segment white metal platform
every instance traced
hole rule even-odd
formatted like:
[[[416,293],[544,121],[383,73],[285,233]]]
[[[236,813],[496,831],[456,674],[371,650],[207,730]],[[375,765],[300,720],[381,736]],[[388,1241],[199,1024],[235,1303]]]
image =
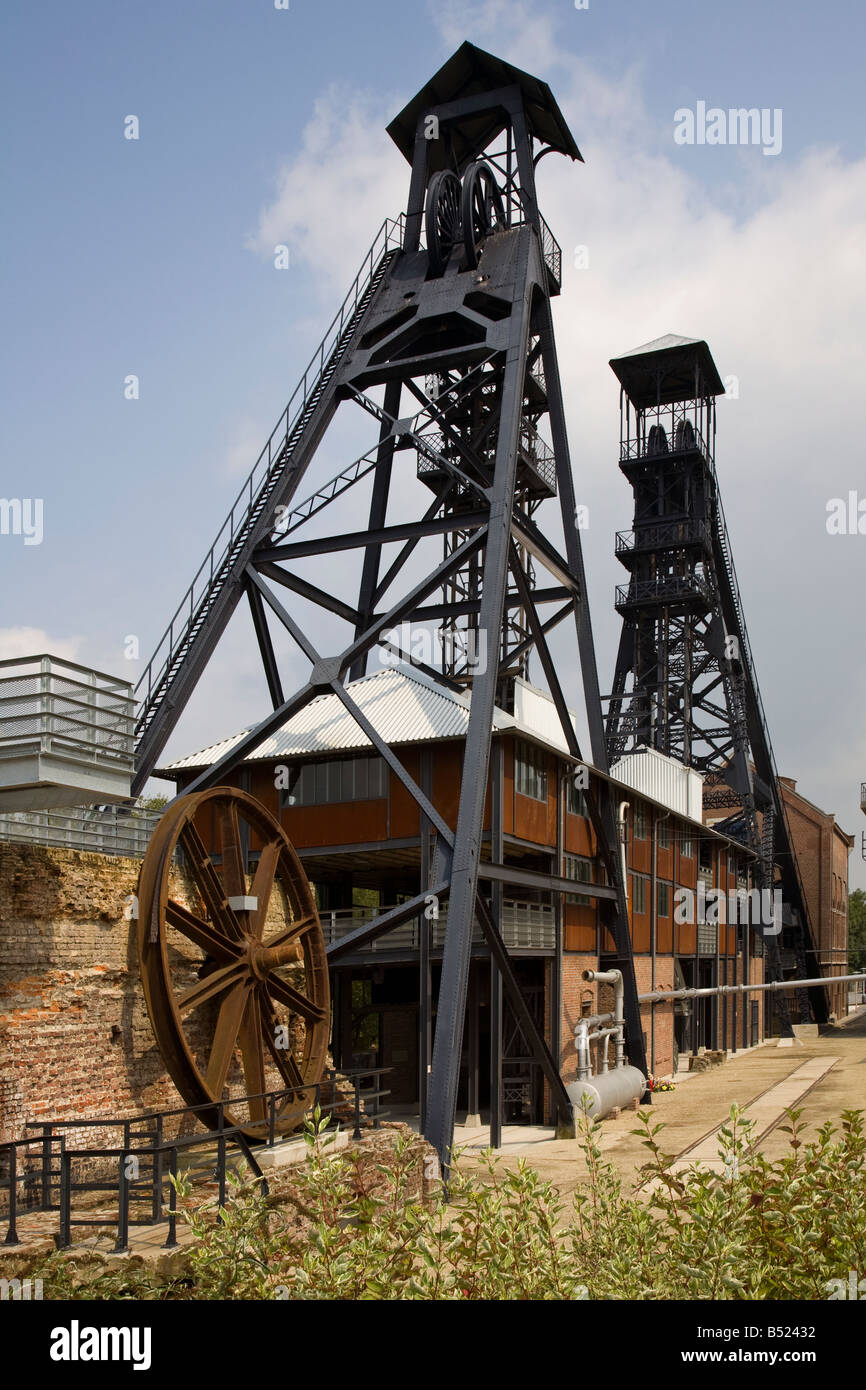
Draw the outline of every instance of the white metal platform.
[[[135,705],[130,682],[51,656],[43,655],[0,662],[0,810],[31,811],[56,806],[74,806],[128,801],[133,768]]]

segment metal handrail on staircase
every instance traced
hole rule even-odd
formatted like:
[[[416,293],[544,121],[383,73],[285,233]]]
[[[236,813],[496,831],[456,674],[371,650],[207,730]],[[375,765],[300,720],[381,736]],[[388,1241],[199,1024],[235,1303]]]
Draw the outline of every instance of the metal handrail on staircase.
[[[404,216],[385,219],[371,246],[354,281],[251,470],[215,540],[156,647],[134,690],[140,705],[136,730],[139,741],[149,728],[187,649],[197,634],[231,568],[239,544],[262,514],[294,445],[346,349],[352,329],[391,258],[403,243]]]
[[[792,872],[798,887],[804,919],[800,924],[814,952],[818,950],[818,942],[812,927],[809,910],[784,800],[780,789],[778,771],[758,681],[756,669],[745,620],[744,611],[728,536],[728,529],[720,492],[717,486],[715,493],[716,511],[716,527],[739,626],[739,636],[743,646],[744,667],[748,673],[772,774],[773,784],[771,788],[777,813],[781,817],[789,849]]]

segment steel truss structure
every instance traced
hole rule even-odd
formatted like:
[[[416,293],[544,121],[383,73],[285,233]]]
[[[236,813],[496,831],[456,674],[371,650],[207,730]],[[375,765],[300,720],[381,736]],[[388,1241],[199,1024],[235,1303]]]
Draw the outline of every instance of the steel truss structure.
[[[590,744],[586,759],[607,772],[605,736],[551,311],[551,297],[559,292],[561,254],[537,207],[535,168],[544,153],[582,159],[547,84],[466,43],[393,121],[388,131],[412,168],[407,213],[384,224],[361,271],[140,683],[136,786],[143,786],[239,602],[248,603],[273,709],[186,790],[198,792],[218,784],[271,734],[321,693],[334,692],[417,804],[431,841],[418,896],[364,925],[328,950],[332,962],[422,912],[429,893],[448,899],[448,919],[424,1128],[446,1166],[453,1134],[473,922],[479,920],[517,1024],[541,1067],[559,1118],[570,1125],[573,1112],[555,1061],[524,999],[497,925],[497,904],[512,872],[494,833],[491,860],[482,860],[482,829],[489,772],[494,807],[501,803],[501,759],[490,760],[494,707],[512,707],[514,683],[533,655],[542,669],[575,767],[585,760],[547,638],[556,627],[572,645],[574,671],[580,669]],[[456,829],[452,829],[352,697],[346,682],[363,675],[376,650],[417,667],[446,688],[472,689]],[[580,889],[596,898],[626,980],[628,1046],[632,1063],[646,1071],[612,793],[605,778],[587,796],[606,881]],[[340,407],[365,414],[377,429],[374,447],[300,501],[300,487]],[[331,533],[307,524],[365,477],[371,487],[364,529]],[[340,596],[296,572],[302,561],[346,553],[361,556],[359,584]],[[306,681],[288,694],[283,685],[269,624],[277,620],[310,663]],[[292,610],[298,596],[347,625],[341,649],[326,653]],[[406,461],[432,496],[414,520],[392,520]],[[442,658],[424,661],[393,636],[418,624],[438,625]],[[406,578],[430,537],[445,551],[420,577]],[[563,546],[551,542],[536,514],[554,501]],[[538,873],[537,885],[552,892],[567,890],[569,881]]]
[[[667,336],[610,362],[622,386],[620,467],[635,493],[632,531],[616,534],[616,555],[629,573],[629,582],[616,590],[616,608],[624,619],[605,726],[610,763],[645,746],[692,766],[705,777],[704,807],[731,812],[723,827],[757,852],[761,889],[780,883],[784,903],[782,932],[765,934],[766,963],[772,979],[783,979],[783,950],[802,980],[819,976],[817,949],[783,802],[747,630],[715,468],[716,398],[725,390],[706,342]],[[820,987],[799,993],[801,1016],[807,1019],[809,1001],[818,1022],[828,1018],[827,992]]]

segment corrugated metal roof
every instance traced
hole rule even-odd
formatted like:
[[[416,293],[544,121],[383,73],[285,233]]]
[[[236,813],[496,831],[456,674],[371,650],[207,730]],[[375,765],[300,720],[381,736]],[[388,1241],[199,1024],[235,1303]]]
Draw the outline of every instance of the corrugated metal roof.
[[[464,737],[468,726],[470,703],[468,694],[450,692],[420,673],[402,668],[386,668],[347,684],[346,688],[383,740],[392,745]],[[243,761],[249,762],[306,755],[313,756],[373,747],[370,741],[334,693],[320,695],[266,740]],[[165,773],[211,766],[245,736],[246,730],[209,747],[176,760],[160,771]],[[493,729],[512,727],[515,720],[502,710],[494,710]]]
[[[722,395],[725,388],[706,342],[673,334],[667,334],[609,360],[610,365],[633,404],[640,409],[694,399],[700,394]]]
[[[528,130],[543,143],[571,158],[582,162],[582,157],[553,94],[547,83],[465,40],[445,63],[390,123],[386,130],[408,162],[412,161],[418,118],[438,106],[466,97],[518,84],[522,92]],[[505,126],[505,111],[487,109],[463,117],[448,127],[448,140],[431,140],[427,155],[429,172],[448,167],[453,158],[461,175],[469,160],[474,159]]]
[[[611,776],[682,816],[700,822],[702,818],[703,779],[697,772],[680,761],[644,745],[621,759],[610,768]]]
[[[691,346],[696,346],[700,340],[669,333],[649,342],[620,354],[618,360],[628,357],[644,355],[676,347]]]

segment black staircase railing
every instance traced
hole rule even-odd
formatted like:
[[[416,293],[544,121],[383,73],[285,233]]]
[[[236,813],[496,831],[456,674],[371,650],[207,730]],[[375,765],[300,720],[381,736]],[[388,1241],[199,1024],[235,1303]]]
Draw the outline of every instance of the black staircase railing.
[[[404,218],[386,219],[373,242],[350,289],[256,461],[217,536],[137,683],[135,694],[140,704],[136,731],[139,743],[153,722],[193,641],[201,630],[217,596],[227,579],[243,542],[264,511],[292,453],[346,349],[359,320],[403,240]]]
[[[220,1209],[226,1202],[228,1171],[239,1157],[247,1164],[266,1196],[269,1188],[256,1155],[291,1137],[279,1131],[279,1111],[285,1101],[303,1104],[304,1112],[349,1122],[355,1142],[362,1140],[365,1128],[377,1129],[390,1114],[379,1103],[391,1093],[380,1082],[390,1068],[348,1070],[331,1069],[319,1083],[236,1097],[219,1103],[217,1127],[199,1132],[167,1136],[168,1121],[192,1117],[212,1104],[149,1112],[133,1117],[102,1116],[85,1119],[37,1121],[27,1124],[33,1135],[0,1144],[0,1191],[6,1190],[7,1247],[21,1244],[18,1223],[22,1214],[57,1212],[57,1248],[69,1247],[74,1227],[108,1227],[116,1230],[115,1253],[128,1249],[130,1227],[169,1223],[165,1248],[176,1246],[177,1194],[173,1180],[185,1169],[217,1184]],[[229,1123],[233,1111],[261,1101],[260,1137],[250,1138],[248,1120],[244,1126]],[[84,1193],[90,1203],[101,1194],[110,1199],[115,1213],[105,1217],[86,1207],[73,1216],[73,1198]],[[89,1129],[101,1135],[119,1130],[121,1143],[82,1144],[78,1136]],[[189,1162],[195,1150],[204,1150],[197,1170]],[[77,1176],[74,1165],[84,1166],[85,1176]]]
[[[688,575],[663,575],[647,579],[636,579],[626,586],[616,586],[615,603],[618,610],[632,606],[658,603],[666,605],[673,601],[681,601],[709,607],[712,602],[709,586],[703,578],[696,574]]]
[[[643,525],[636,529],[616,533],[615,544],[615,553],[618,557],[635,552],[682,548],[688,546],[700,545],[710,549],[710,532],[705,522],[690,518],[674,521],[661,522],[655,525]]]
[[[728,536],[728,529],[720,492],[717,486],[714,491],[715,536],[731,595],[738,628],[737,636],[741,644],[741,667],[749,686],[771,776],[771,789],[775,819],[780,821],[785,841],[786,857],[797,900],[791,907],[797,908],[794,936],[799,975],[804,978],[818,973],[818,941],[811,919],[793,836],[779,778],[777,766],[757,676],[757,671],[749,639],[743,606]],[[774,936],[769,939],[769,966],[771,975],[781,969],[780,943]],[[768,824],[774,818],[765,812],[764,822],[765,840]],[[815,964],[810,965],[806,957],[807,943]],[[815,1015],[819,1022],[819,1007],[816,1003]],[[715,482],[715,472],[711,465],[711,472]],[[766,848],[762,845],[762,854],[766,854]],[[783,1012],[787,1005],[782,1000]],[[771,852],[769,863],[775,857]],[[805,1010],[805,998],[801,1002]]]

